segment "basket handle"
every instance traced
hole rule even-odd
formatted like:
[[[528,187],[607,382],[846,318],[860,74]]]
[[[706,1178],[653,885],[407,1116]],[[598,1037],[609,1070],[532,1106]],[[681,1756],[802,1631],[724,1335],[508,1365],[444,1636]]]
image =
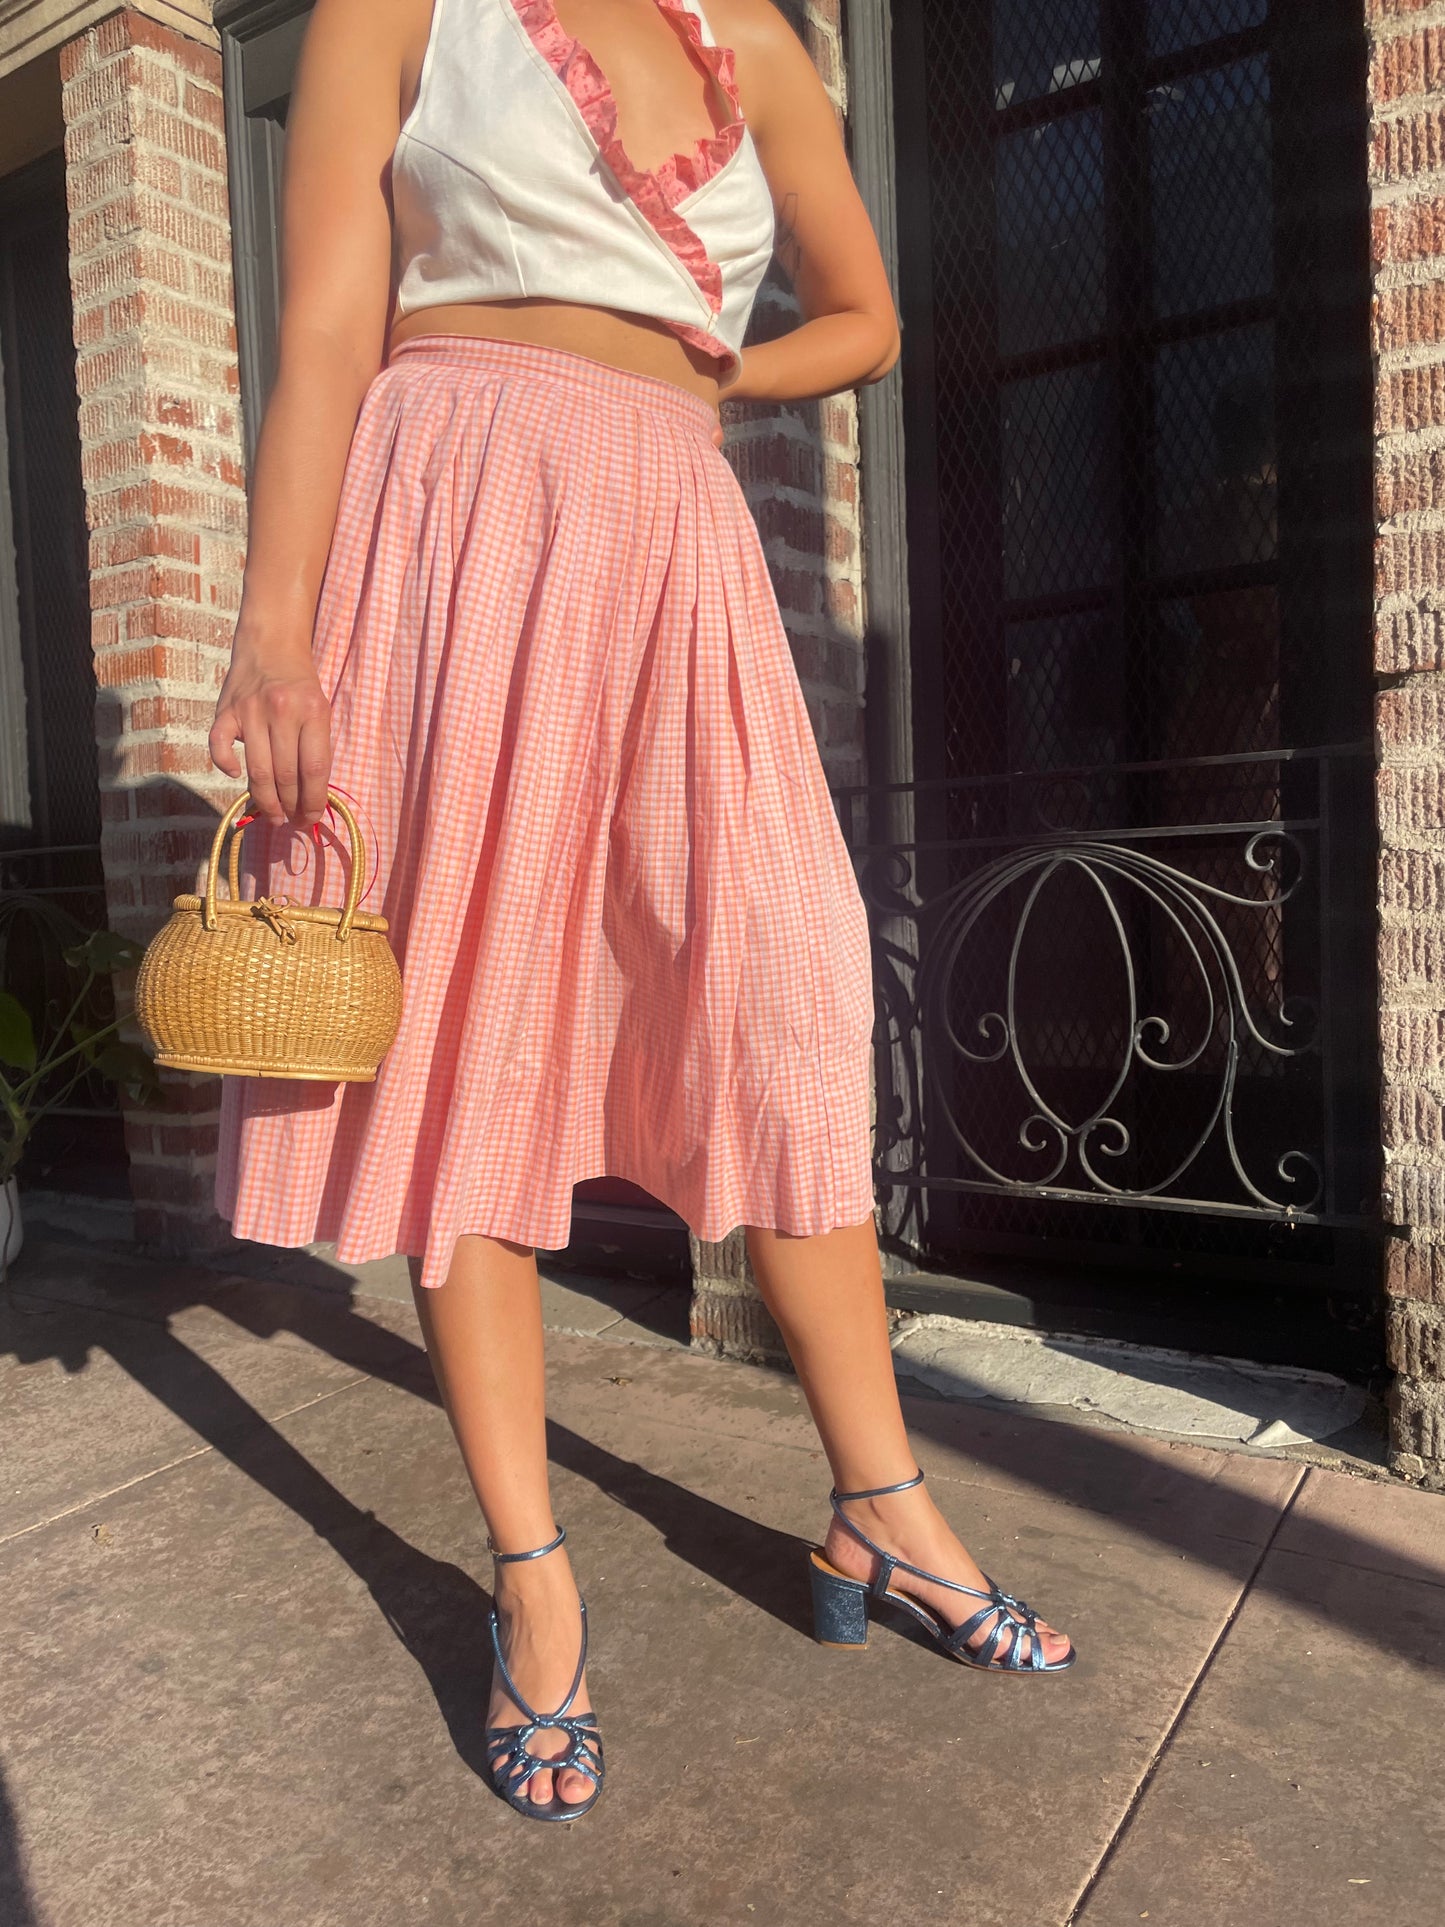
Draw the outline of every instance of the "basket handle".
[[[240,901],[239,872],[240,833],[235,831],[236,822],[250,799],[248,792],[242,792],[227,809],[217,827],[208,860],[202,906],[203,925],[212,931],[218,925],[217,890],[221,856],[228,834],[231,838],[228,863],[228,884],[232,900]],[[350,844],[350,865],[344,904],[336,933],[337,939],[343,941],[349,936],[359,900],[366,868],[366,854],[364,840],[355,816],[345,799],[333,791],[328,791],[328,803],[340,817],[347,831]]]

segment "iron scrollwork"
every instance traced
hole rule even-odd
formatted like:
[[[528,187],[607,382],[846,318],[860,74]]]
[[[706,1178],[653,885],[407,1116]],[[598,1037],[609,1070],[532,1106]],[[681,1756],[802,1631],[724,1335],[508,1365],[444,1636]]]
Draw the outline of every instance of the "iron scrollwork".
[[[1184,821],[1121,824],[1125,780],[1159,775],[1159,764],[878,788],[846,794],[845,831],[872,924],[877,1008],[875,1170],[892,1212],[913,1219],[905,1195],[949,1192],[1012,1200],[1262,1220],[1284,1225],[1365,1223],[1354,1164],[1340,1166],[1339,1013],[1332,875],[1338,860],[1331,763],[1364,765],[1352,746],[1335,752],[1282,752],[1221,760],[1222,766],[1168,768]],[[1224,793],[1246,804],[1232,823],[1205,806]],[[1277,810],[1282,780],[1315,809]],[[923,820],[946,834],[918,837]]]
[[[1246,1169],[1236,1137],[1235,1104],[1243,1044],[1284,1061],[1317,1052],[1317,1010],[1304,999],[1281,999],[1268,1030],[1251,1008],[1242,972],[1215,906],[1278,915],[1305,875],[1304,850],[1287,830],[1272,827],[1249,836],[1242,861],[1269,886],[1256,896],[1223,889],[1151,854],[1118,842],[1075,838],[1036,841],[997,857],[935,902],[930,939],[919,961],[918,1004],[924,1034],[978,1067],[1007,1062],[1030,1108],[1017,1129],[1017,1146],[1031,1157],[1053,1161],[1023,1173],[1009,1173],[984,1154],[956,1102],[956,1079],[937,1079],[939,1098],[958,1147],[991,1187],[1034,1192],[1063,1184],[1120,1199],[1158,1199],[1174,1190],[1213,1140],[1220,1139],[1247,1200],[1271,1214],[1311,1214],[1319,1205],[1325,1182],[1319,1159],[1304,1149],[1288,1149],[1276,1160],[1275,1174],[1284,1185],[1302,1187],[1286,1196],[1273,1195]],[[1106,1091],[1086,1114],[1071,1120],[1044,1093],[1029,1063],[1018,1008],[1020,956],[1049,883],[1069,871],[1091,886],[1118,942],[1126,1000],[1125,1045]],[[1214,1045],[1219,1058],[1213,1098],[1203,1127],[1163,1176],[1136,1184],[1114,1182],[1102,1160],[1123,1158],[1133,1147],[1133,1132],[1115,1110],[1131,1076],[1139,1069],[1178,1074],[1201,1065]],[[1195,1036],[1170,1056],[1175,1027],[1169,1016],[1141,1010],[1138,970],[1121,894],[1134,891],[1165,921],[1190,965],[1200,1006]],[[987,913],[1020,887],[1025,892],[1007,953],[1005,1003],[976,1016],[974,1040],[959,1034],[949,1006],[952,987],[968,977],[969,947]]]

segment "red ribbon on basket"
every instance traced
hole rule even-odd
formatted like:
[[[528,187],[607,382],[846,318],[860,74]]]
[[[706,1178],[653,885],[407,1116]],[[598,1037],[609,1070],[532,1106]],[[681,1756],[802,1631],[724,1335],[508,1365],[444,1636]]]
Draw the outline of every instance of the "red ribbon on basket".
[[[379,851],[370,878],[357,903],[364,904],[374,886],[379,870]],[[328,785],[340,794],[359,811],[360,806],[353,794],[338,783],[333,782]],[[261,818],[253,811],[238,818],[235,827],[238,832]],[[319,823],[310,825],[310,834],[319,848],[321,841],[321,827]],[[328,800],[326,810],[334,831],[336,820],[335,810]]]

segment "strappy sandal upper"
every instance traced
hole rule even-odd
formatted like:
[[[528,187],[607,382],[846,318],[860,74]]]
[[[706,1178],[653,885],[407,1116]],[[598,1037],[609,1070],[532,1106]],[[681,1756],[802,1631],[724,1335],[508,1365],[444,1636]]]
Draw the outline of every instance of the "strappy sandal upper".
[[[842,1510],[843,1504],[905,1492],[924,1482],[921,1469],[914,1477],[893,1485],[839,1494],[835,1488],[829,1494],[832,1511],[847,1532],[874,1555],[879,1563],[871,1581],[865,1582],[836,1572],[815,1552],[812,1560],[816,1634],[826,1645],[857,1646],[866,1638],[866,1616],[861,1608],[867,1594],[912,1613],[940,1648],[963,1663],[986,1670],[1017,1672],[1058,1672],[1073,1664],[1077,1655],[1071,1643],[1062,1659],[1045,1660],[1037,1614],[1022,1600],[1006,1592],[986,1573],[987,1592],[918,1568],[873,1542]],[[986,1602],[952,1630],[920,1602],[889,1582],[897,1571]],[[975,1645],[970,1643],[985,1627],[988,1633]]]
[[[604,1771],[602,1742],[594,1712],[568,1713],[584,1677],[587,1652],[586,1606],[580,1597],[581,1647],[572,1686],[558,1709],[551,1713],[538,1713],[518,1689],[509,1672],[501,1648],[499,1620],[495,1606],[490,1613],[490,1631],[498,1672],[508,1695],[526,1716],[524,1723],[490,1726],[485,1730],[486,1759],[493,1789],[519,1813],[540,1820],[571,1820],[589,1811],[600,1796]],[[535,1772],[546,1769],[556,1775],[569,1768],[582,1772],[593,1782],[593,1791],[581,1801],[566,1801],[555,1790],[549,1802],[532,1801],[527,1790]],[[556,1728],[567,1735],[568,1747],[557,1757],[543,1758],[529,1752],[528,1742],[539,1731]],[[499,1553],[488,1538],[488,1547],[498,1564],[537,1558],[558,1548],[565,1540],[565,1529],[546,1545],[520,1553]]]

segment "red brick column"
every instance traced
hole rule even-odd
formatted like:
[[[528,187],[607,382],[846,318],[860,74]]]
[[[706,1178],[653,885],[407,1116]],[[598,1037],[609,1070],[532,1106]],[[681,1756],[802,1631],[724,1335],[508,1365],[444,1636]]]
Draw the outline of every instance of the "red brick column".
[[[1378,701],[1383,1118],[1386,1167],[1383,1210],[1390,1225],[1386,1279],[1390,1363],[1397,1374],[1390,1397],[1392,1464],[1404,1476],[1431,1482],[1445,1480],[1445,205],[1445,6],[1420,0],[1367,0],[1371,34],[1371,177],[1375,290],[1377,534],[1375,660],[1381,686]]]
[[[723,404],[727,450],[758,525],[828,781],[839,786],[865,782],[863,585],[861,564],[858,414],[852,391],[822,400],[780,405]],[[694,1346],[721,1355],[752,1358],[785,1357],[781,1338],[757,1295],[740,1229],[718,1244],[691,1239],[694,1282],[691,1325]],[[843,120],[847,117],[840,0],[783,0],[784,10],[806,43]],[[774,266],[759,296],[748,340],[770,339],[796,325],[800,317],[789,288]]]
[[[192,889],[220,799],[235,788],[210,766],[205,741],[228,654],[244,559],[245,505],[219,54],[139,13],[114,12],[61,49],[74,326],[90,557],[106,884],[112,927],[143,939],[158,926],[177,891]],[[157,1247],[181,1251],[221,1241],[224,1232],[211,1203],[219,1082],[167,1074],[165,1114],[134,1112],[125,1119],[139,1239]]]

